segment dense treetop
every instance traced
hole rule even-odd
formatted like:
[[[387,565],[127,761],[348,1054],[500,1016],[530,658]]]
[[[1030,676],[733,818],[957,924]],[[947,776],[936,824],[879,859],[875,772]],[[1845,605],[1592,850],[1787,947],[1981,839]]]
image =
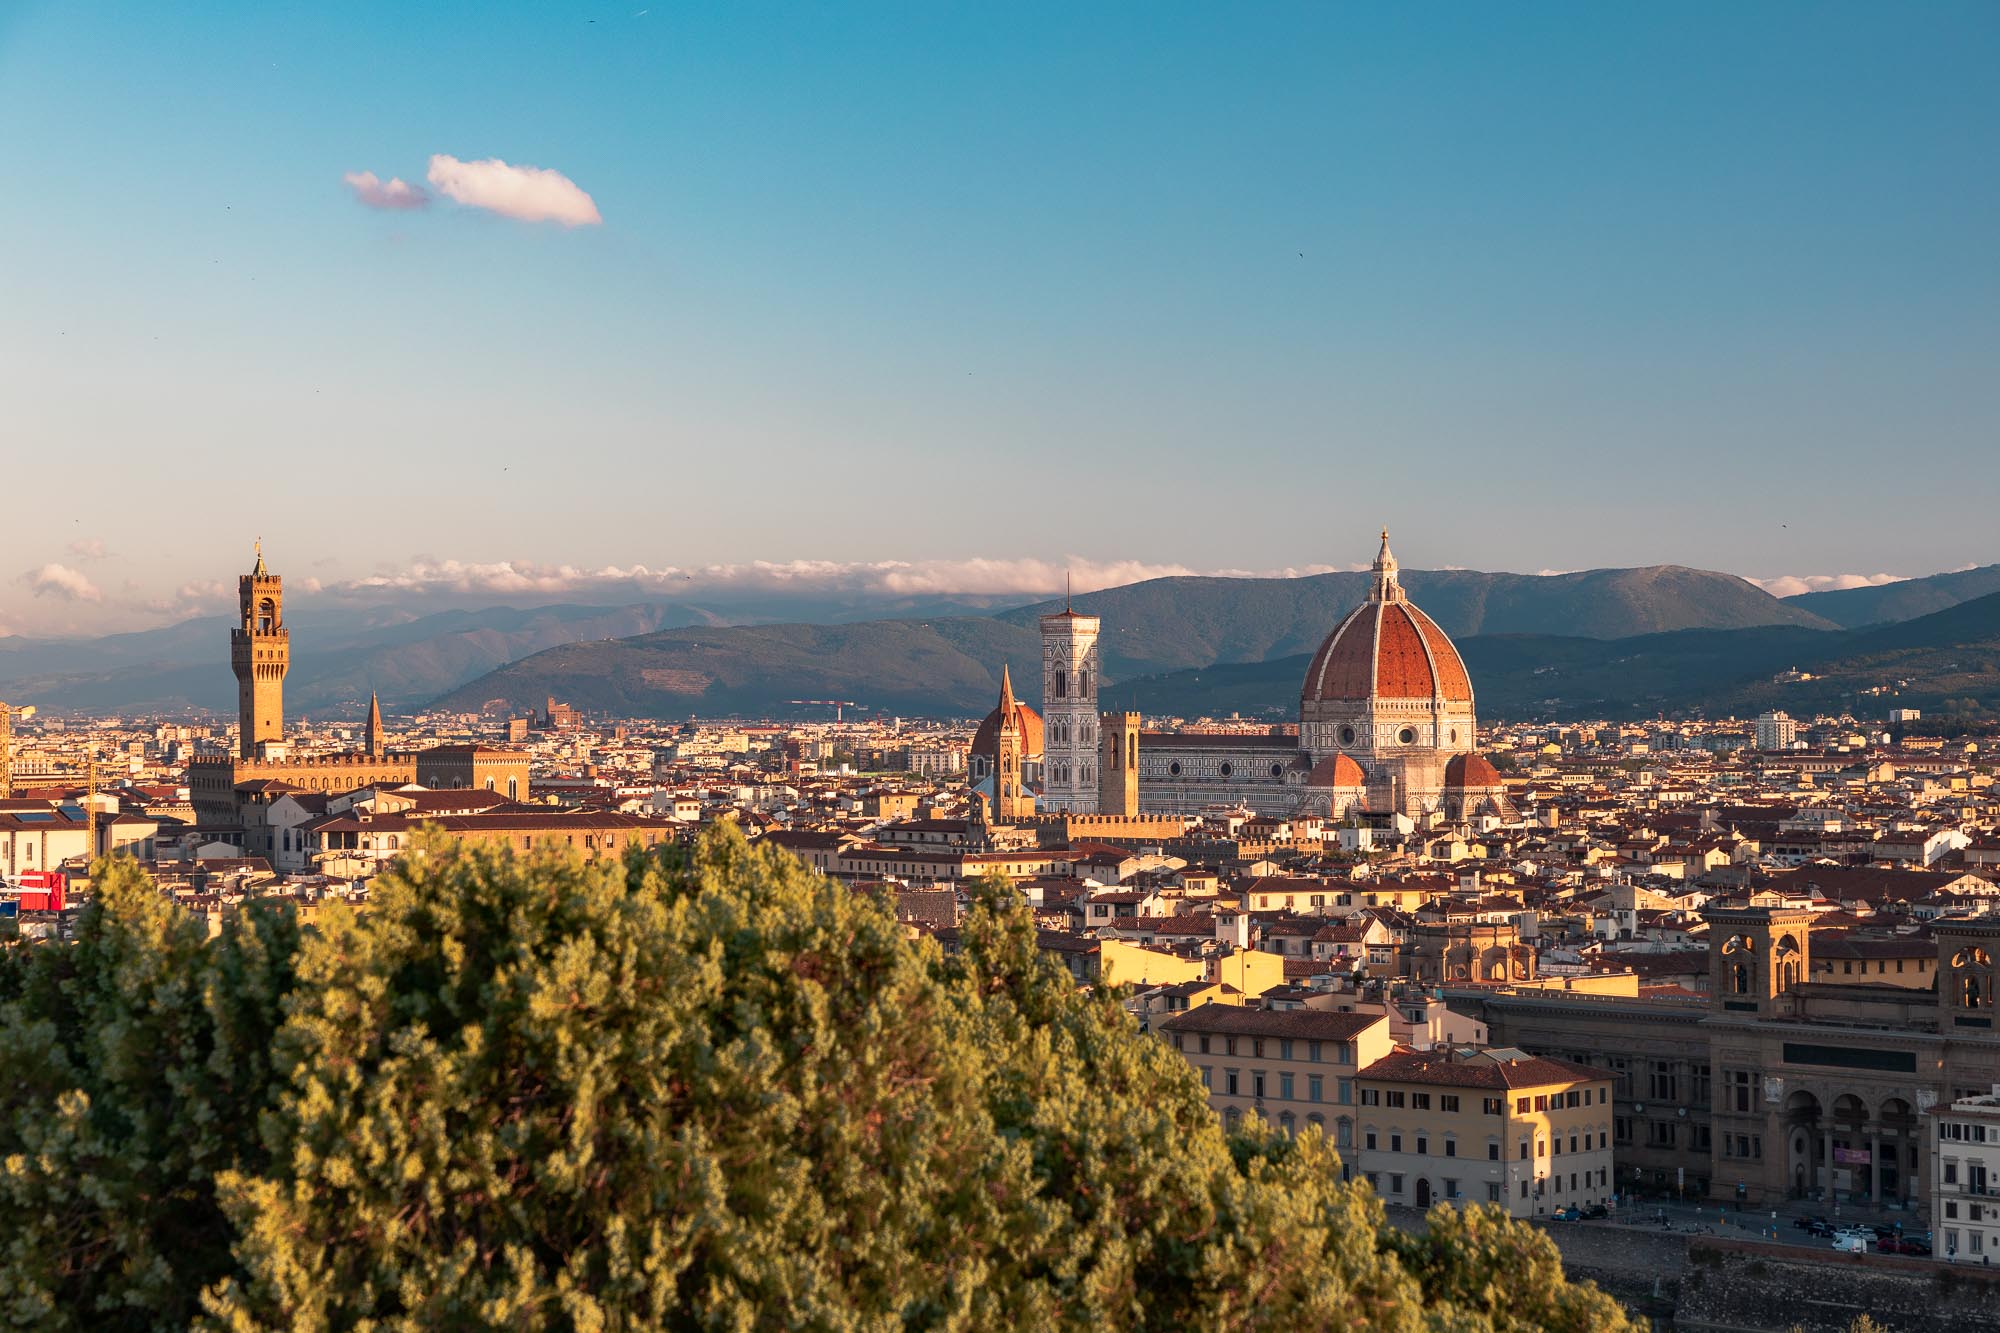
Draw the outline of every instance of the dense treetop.
[[[984,889],[954,957],[908,937],[884,906],[724,828],[689,851],[596,865],[426,843],[377,883],[366,912],[331,906],[304,932],[282,911],[245,910],[214,940],[126,864],[105,867],[76,942],[0,956],[0,1240],[0,1316],[17,1325],[106,1328],[648,1327],[1620,1329],[1624,1316],[1596,1289],[1566,1283],[1548,1238],[1486,1209],[1438,1210],[1422,1238],[1397,1232],[1315,1132],[1295,1141],[1258,1126],[1226,1135],[1183,1058],[1136,1030],[1111,993],[1085,994],[1037,950],[1029,918],[997,888]]]

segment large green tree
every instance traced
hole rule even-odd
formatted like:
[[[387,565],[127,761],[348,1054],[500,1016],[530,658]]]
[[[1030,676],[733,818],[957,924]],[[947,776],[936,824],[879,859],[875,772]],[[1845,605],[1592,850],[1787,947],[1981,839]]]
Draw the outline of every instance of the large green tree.
[[[1061,1327],[1620,1328],[1623,1317],[1601,1292],[1565,1283],[1548,1239],[1492,1213],[1435,1216],[1429,1240],[1402,1238],[1316,1134],[1293,1141],[1261,1127],[1225,1135],[1183,1059],[1133,1027],[1111,994],[1083,994],[1038,949],[1026,913],[989,888],[951,956],[908,938],[883,906],[725,828],[688,853],[592,865],[425,843],[377,884],[366,913],[331,908],[289,952],[271,922],[206,943],[168,908],[108,884],[75,949],[7,980],[4,1040],[51,1022],[47,1007],[84,991],[164,997],[126,1003],[169,1030],[128,1037],[161,1052],[153,1080],[102,1073],[125,1043],[46,1037],[48,1075],[9,1107],[135,1092],[161,1127],[30,1169],[20,1116],[7,1124],[8,1202],[40,1210],[41,1232],[115,1250],[123,1278],[105,1278],[103,1255],[51,1274],[5,1269],[17,1313],[61,1319],[72,1291],[166,1327],[201,1299],[204,1319],[221,1327],[932,1328]],[[184,1269],[157,1199],[180,1196],[203,1246]],[[259,1131],[194,1154],[171,1143],[181,1121]],[[92,1213],[50,1184],[64,1162]],[[158,979],[205,977],[186,997]]]
[[[0,1317],[17,1327],[185,1328],[203,1287],[234,1271],[234,1228],[216,1201],[217,1173],[263,1166],[256,1125],[276,1094],[269,1059],[299,939],[289,912],[246,909],[211,940],[205,922],[179,910],[126,860],[104,867],[73,944],[0,950]]]

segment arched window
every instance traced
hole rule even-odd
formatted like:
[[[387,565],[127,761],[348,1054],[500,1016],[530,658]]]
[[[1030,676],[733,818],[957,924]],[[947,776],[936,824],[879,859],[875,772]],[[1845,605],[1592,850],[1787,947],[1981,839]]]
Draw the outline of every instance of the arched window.
[[[1066,690],[1066,673],[1061,669],[1057,669],[1053,676],[1053,696],[1059,699],[1067,697]]]
[[[1080,698],[1087,699],[1091,697],[1090,688],[1090,673],[1086,670],[1078,673],[1078,694]]]
[[[1289,1111],[1284,1111],[1279,1118],[1279,1126],[1287,1136],[1292,1136],[1295,1132],[1295,1116]]]
[[[1353,1121],[1347,1117],[1340,1117],[1336,1123],[1336,1144],[1340,1147],[1352,1147],[1353,1141]]]
[[[1730,974],[1730,982],[1732,993],[1746,995],[1750,993],[1751,986],[1749,964],[1740,962],[1732,966]]]
[[[510,800],[514,800],[518,798],[518,778],[510,777],[508,784],[508,796]]]
[[[1137,744],[1136,733],[1129,733],[1127,739],[1127,767],[1136,770],[1137,762]]]

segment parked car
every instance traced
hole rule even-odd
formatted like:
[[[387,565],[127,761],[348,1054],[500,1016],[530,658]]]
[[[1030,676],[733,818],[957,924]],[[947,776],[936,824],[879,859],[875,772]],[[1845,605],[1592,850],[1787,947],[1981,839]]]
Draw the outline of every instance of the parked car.
[[[1557,1210],[1553,1215],[1553,1219],[1559,1221],[1576,1221],[1581,1220],[1581,1214],[1578,1208],[1574,1206],[1569,1206]]]
[[[1892,1224],[1875,1224],[1867,1228],[1872,1231],[1878,1239],[1884,1240],[1900,1236],[1902,1232],[1900,1227]]]
[[[1933,1252],[1928,1242],[1911,1237],[1891,1236],[1881,1240],[1877,1246],[1880,1253],[1927,1257]]]
[[[1830,1220],[1822,1217],[1815,1217],[1806,1222],[1804,1228],[1811,1236],[1819,1238],[1831,1238],[1837,1233],[1837,1229]]]
[[[1587,1206],[1583,1209],[1581,1215],[1584,1220],[1592,1220],[1608,1218],[1610,1214],[1609,1208],[1601,1202]]]
[[[1836,1231],[1833,1237],[1832,1247],[1836,1250],[1854,1253],[1865,1253],[1871,1244],[1877,1240],[1872,1228],[1850,1226]]]

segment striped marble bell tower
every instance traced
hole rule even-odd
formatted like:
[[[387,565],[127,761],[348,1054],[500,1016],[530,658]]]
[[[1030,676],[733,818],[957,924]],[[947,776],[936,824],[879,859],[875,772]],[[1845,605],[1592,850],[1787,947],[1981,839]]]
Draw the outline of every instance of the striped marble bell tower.
[[[1042,616],[1039,621],[1042,642],[1044,747],[1042,808],[1051,812],[1096,813],[1099,802],[1097,771],[1099,659],[1099,618],[1074,611],[1066,594],[1064,611]]]

